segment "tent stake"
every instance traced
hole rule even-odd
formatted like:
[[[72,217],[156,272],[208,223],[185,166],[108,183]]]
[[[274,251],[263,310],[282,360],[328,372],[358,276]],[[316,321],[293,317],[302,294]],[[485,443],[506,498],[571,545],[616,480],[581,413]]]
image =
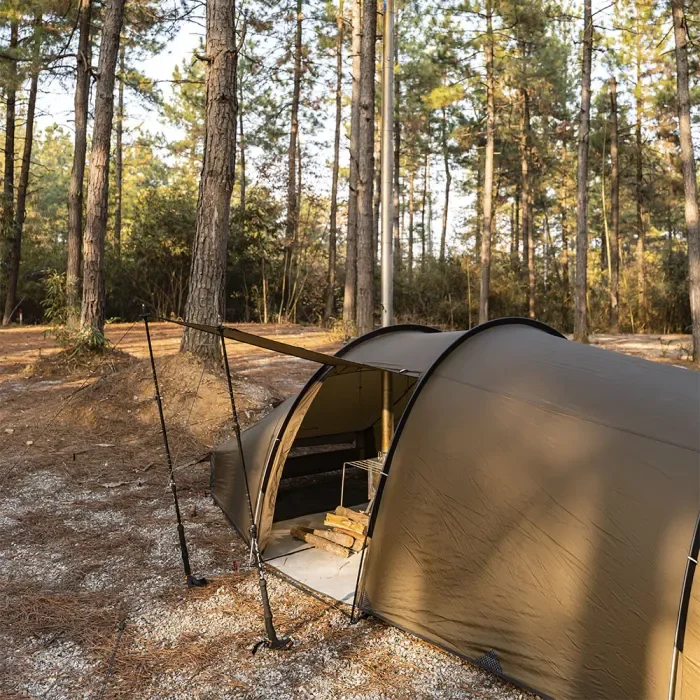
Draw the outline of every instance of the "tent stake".
[[[261,645],[271,649],[285,650],[292,647],[293,641],[288,638],[278,638],[274,625],[268,592],[264,566],[259,548],[257,529],[253,511],[242,443],[240,426],[235,401],[229,364],[225,342],[224,329],[220,324],[219,332],[231,406],[234,432],[240,457],[245,489],[251,524],[249,530],[251,552],[253,556],[257,570],[260,593],[263,608],[266,639],[256,644],[253,649],[253,654]]]
[[[148,322],[148,315],[143,306],[142,311],[142,317],[144,321],[155,390],[155,398],[158,408],[167,464],[169,473],[169,485],[173,496],[180,549],[186,580],[188,587],[199,587],[208,584],[207,578],[198,578],[192,575],[184,529],[181,517],[172,461],[167,434],[154,357]]]

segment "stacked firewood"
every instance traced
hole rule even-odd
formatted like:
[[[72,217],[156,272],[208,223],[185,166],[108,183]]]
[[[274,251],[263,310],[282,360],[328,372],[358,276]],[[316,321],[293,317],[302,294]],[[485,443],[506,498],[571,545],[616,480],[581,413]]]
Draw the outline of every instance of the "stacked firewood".
[[[305,542],[340,557],[349,557],[352,553],[361,551],[365,544],[369,518],[367,514],[355,511],[339,505],[333,513],[326,514],[323,528],[292,527],[291,534],[294,538]]]

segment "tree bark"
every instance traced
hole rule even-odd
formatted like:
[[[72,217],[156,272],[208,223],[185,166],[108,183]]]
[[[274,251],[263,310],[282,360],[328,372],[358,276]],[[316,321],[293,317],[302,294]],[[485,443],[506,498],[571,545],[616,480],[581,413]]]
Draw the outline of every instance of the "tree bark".
[[[87,123],[90,89],[91,35],[91,18],[92,0],[82,0],[80,7],[78,51],[76,65],[76,85],[74,99],[75,128],[73,162],[71,171],[68,204],[69,227],[67,245],[66,288],[67,320],[68,325],[74,328],[78,326],[80,313],[80,287],[82,256],[83,215],[83,191],[87,146]]]
[[[510,221],[510,250],[511,262],[512,262],[516,254],[518,248],[517,239],[518,234],[517,230],[518,214],[518,202],[519,196],[516,192],[511,202]]]
[[[393,176],[394,180],[393,195],[393,250],[395,275],[400,271],[402,262],[400,236],[400,166],[401,144],[401,121],[400,104],[401,100],[400,83],[400,74],[395,74],[394,104],[394,124],[393,133],[394,137],[393,162]],[[395,48],[395,65],[399,66],[398,43],[395,38],[394,44]],[[395,25],[395,35],[398,25],[398,21]]]
[[[296,25],[294,51],[293,93],[292,96],[290,138],[288,150],[287,207],[285,227],[285,258],[287,262],[287,287],[291,289],[292,267],[292,259],[294,255],[294,238],[297,227],[298,213],[296,170],[297,143],[299,130],[299,112],[302,64],[302,40],[303,0],[296,0]],[[284,286],[280,307],[280,316],[285,315],[285,291]]]
[[[609,233],[609,241],[610,253],[609,257],[610,273],[609,291],[610,297],[610,328],[613,333],[619,333],[619,319],[618,315],[619,299],[619,186],[620,179],[619,172],[618,136],[617,84],[614,77],[610,82],[610,126],[611,130],[610,141],[611,175],[611,229]]]
[[[328,321],[334,314],[335,274],[337,238],[337,199],[339,168],[340,139],[342,116],[342,53],[344,26],[343,9],[343,0],[339,0],[336,21],[337,26],[336,49],[336,105],[334,147],[334,157],[332,177],[328,265],[325,313],[324,320]]]
[[[238,50],[236,43],[236,11],[235,0],[210,0],[207,4],[206,31],[206,59],[205,143],[197,206],[196,225],[185,317],[190,322],[216,325],[225,319],[225,289],[230,203],[235,173],[237,97],[236,83]],[[182,337],[181,350],[194,353],[206,363],[220,360],[220,343],[217,336],[186,329]]]
[[[671,5],[674,29],[676,66],[677,72],[677,89],[679,129],[685,200],[685,218],[688,241],[690,302],[692,319],[693,355],[695,364],[700,365],[700,223],[698,210],[696,172],[692,139],[691,122],[687,29],[682,0],[671,0]]]
[[[407,274],[409,287],[413,282],[413,257],[414,235],[414,219],[415,197],[415,172],[412,166],[409,175],[409,188],[408,217],[408,234],[407,257]]]
[[[490,273],[493,205],[492,207],[493,189],[494,157],[495,120],[494,52],[491,2],[487,1],[486,6],[487,30],[485,58],[487,85],[487,120],[483,191],[482,195],[483,215],[483,229],[481,245],[481,275],[479,309],[479,323],[485,323],[489,317],[488,303],[489,299]]]
[[[440,244],[439,259],[441,265],[444,265],[446,248],[446,238],[448,218],[451,183],[451,175],[449,159],[446,112],[446,108],[442,108],[442,144],[444,165],[445,177],[445,190],[444,203]]]
[[[567,198],[565,189],[563,189],[560,204],[560,221],[562,245],[562,280],[563,290],[562,315],[563,323],[564,327],[569,327],[568,323],[570,304],[570,287],[569,254],[569,234],[567,218],[567,207],[566,202]]]
[[[530,125],[529,94],[527,88],[521,86],[520,91],[521,99],[520,122],[521,190],[521,226],[523,254],[523,272],[528,285],[528,309],[530,317],[534,316],[534,255],[532,235],[531,212],[530,143]]]
[[[639,330],[646,329],[647,317],[646,311],[645,250],[644,212],[643,197],[643,156],[642,123],[643,102],[641,38],[638,34],[636,40],[637,45],[636,58],[635,110],[635,190],[636,212],[637,246],[637,297]],[[638,33],[641,29],[639,23],[637,23]]]
[[[577,219],[576,252],[575,310],[574,327],[574,339],[580,342],[588,342],[587,293],[588,219],[587,215],[588,193],[588,157],[589,153],[591,81],[593,34],[591,0],[584,0],[584,26],[581,103],[579,121],[577,179]]]
[[[114,87],[124,6],[124,0],[108,0],[104,13],[94,113],[94,125],[90,159],[85,231],[83,237],[83,288],[80,325],[82,334],[88,344],[101,346],[103,342],[105,306],[104,250],[108,208],[108,184],[111,134],[114,108]]]
[[[348,211],[347,220],[346,263],[343,310],[343,320],[346,327],[354,325],[356,305],[357,263],[357,224],[358,202],[359,131],[360,119],[360,84],[362,21],[362,0],[352,0],[352,84],[351,107],[349,185]]]
[[[376,19],[377,9],[376,0],[364,0],[363,6],[361,53],[359,152],[358,175],[358,242],[356,326],[359,335],[369,332],[373,327],[374,294],[373,265],[373,198],[374,154],[375,68]]]
[[[430,177],[430,162],[429,151],[426,151],[425,155],[421,212],[421,272],[424,272],[426,260],[426,245],[427,231],[426,227],[430,227],[427,223],[426,212],[430,215],[429,210],[429,205],[430,189],[429,185]]]
[[[372,250],[373,266],[378,264],[380,251],[380,237],[379,233],[380,227],[380,214],[382,187],[381,176],[381,169],[377,167],[375,170],[375,175],[373,196],[372,235]],[[381,112],[378,116],[379,123],[376,130],[377,134],[381,134]],[[375,153],[375,164],[380,153]],[[379,78],[377,83],[381,84],[381,78]]]
[[[125,49],[122,43],[119,53],[119,74],[118,99],[116,121],[115,169],[115,208],[114,231],[114,248],[117,258],[121,257],[122,204],[123,180],[123,132],[124,110],[124,88],[125,66]]]
[[[9,60],[6,94],[6,124],[4,150],[4,175],[1,220],[2,236],[4,249],[3,254],[5,266],[5,270],[9,272],[11,254],[13,243],[15,214],[14,205],[15,149],[16,110],[16,95],[18,76],[17,61]],[[19,37],[19,24],[17,19],[11,19],[9,52],[14,53],[18,47]],[[3,283],[9,283],[9,279],[3,279]],[[3,278],[8,273],[4,272]]]
[[[239,147],[240,153],[240,169],[241,173],[240,182],[240,200],[241,218],[243,231],[245,231],[246,192],[247,186],[246,163],[246,147],[243,118],[243,88],[242,81],[239,81],[239,95],[238,110],[240,137],[240,143]]]
[[[40,30],[42,19],[40,14],[35,17],[34,26],[35,35],[34,42],[34,52],[28,99],[22,161],[17,191],[17,198],[14,218],[12,243],[9,258],[10,264],[9,268],[8,287],[2,325],[7,326],[11,321],[17,301],[17,293],[21,255],[22,235],[26,212],[26,201],[30,170],[36,105],[40,67]]]

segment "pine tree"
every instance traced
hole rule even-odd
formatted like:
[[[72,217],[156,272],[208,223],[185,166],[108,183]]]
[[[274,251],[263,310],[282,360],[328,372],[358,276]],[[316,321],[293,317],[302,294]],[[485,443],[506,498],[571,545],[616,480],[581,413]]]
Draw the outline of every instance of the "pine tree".
[[[230,204],[234,181],[237,125],[237,89],[236,82],[238,53],[240,46],[236,33],[236,11],[235,0],[210,0],[207,4],[206,31],[206,71],[205,144],[197,207],[195,239],[193,245],[185,317],[189,322],[216,325],[224,321],[226,316],[225,291]],[[221,350],[217,336],[186,328],[182,338],[181,351],[190,352],[206,362],[219,362]]]
[[[114,87],[125,0],[108,0],[105,10],[104,22],[101,40],[95,107],[94,127],[90,157],[90,166],[86,215],[86,224],[83,237],[83,285],[80,326],[83,340],[88,346],[100,347],[104,344],[105,289],[104,253],[107,221],[109,161],[114,102]]]

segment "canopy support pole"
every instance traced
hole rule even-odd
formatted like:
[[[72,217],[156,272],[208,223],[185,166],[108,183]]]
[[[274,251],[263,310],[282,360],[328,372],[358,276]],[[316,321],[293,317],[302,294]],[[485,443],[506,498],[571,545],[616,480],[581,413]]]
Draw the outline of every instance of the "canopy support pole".
[[[229,362],[225,343],[224,328],[220,324],[219,332],[231,406],[234,432],[240,457],[247,502],[251,524],[249,530],[251,552],[254,559],[258,574],[258,580],[263,609],[266,639],[254,645],[253,652],[257,651],[259,645],[272,649],[286,650],[291,648],[293,643],[289,638],[278,638],[274,625],[268,592],[264,566],[259,548],[257,529],[254,516],[242,443],[240,426],[236,407]]]
[[[394,433],[394,422],[392,392],[392,380],[391,373],[382,370],[381,375],[381,453],[384,457],[388,453]],[[368,472],[368,497],[371,504],[378,487],[381,474],[375,474]]]
[[[184,529],[181,517],[172,461],[167,434],[154,357],[148,322],[148,315],[143,306],[142,311],[142,317],[144,321],[155,390],[155,400],[157,404],[169,475],[169,484],[173,497],[181,556],[186,580],[188,587],[199,587],[208,584],[207,578],[198,578],[192,575]]]

